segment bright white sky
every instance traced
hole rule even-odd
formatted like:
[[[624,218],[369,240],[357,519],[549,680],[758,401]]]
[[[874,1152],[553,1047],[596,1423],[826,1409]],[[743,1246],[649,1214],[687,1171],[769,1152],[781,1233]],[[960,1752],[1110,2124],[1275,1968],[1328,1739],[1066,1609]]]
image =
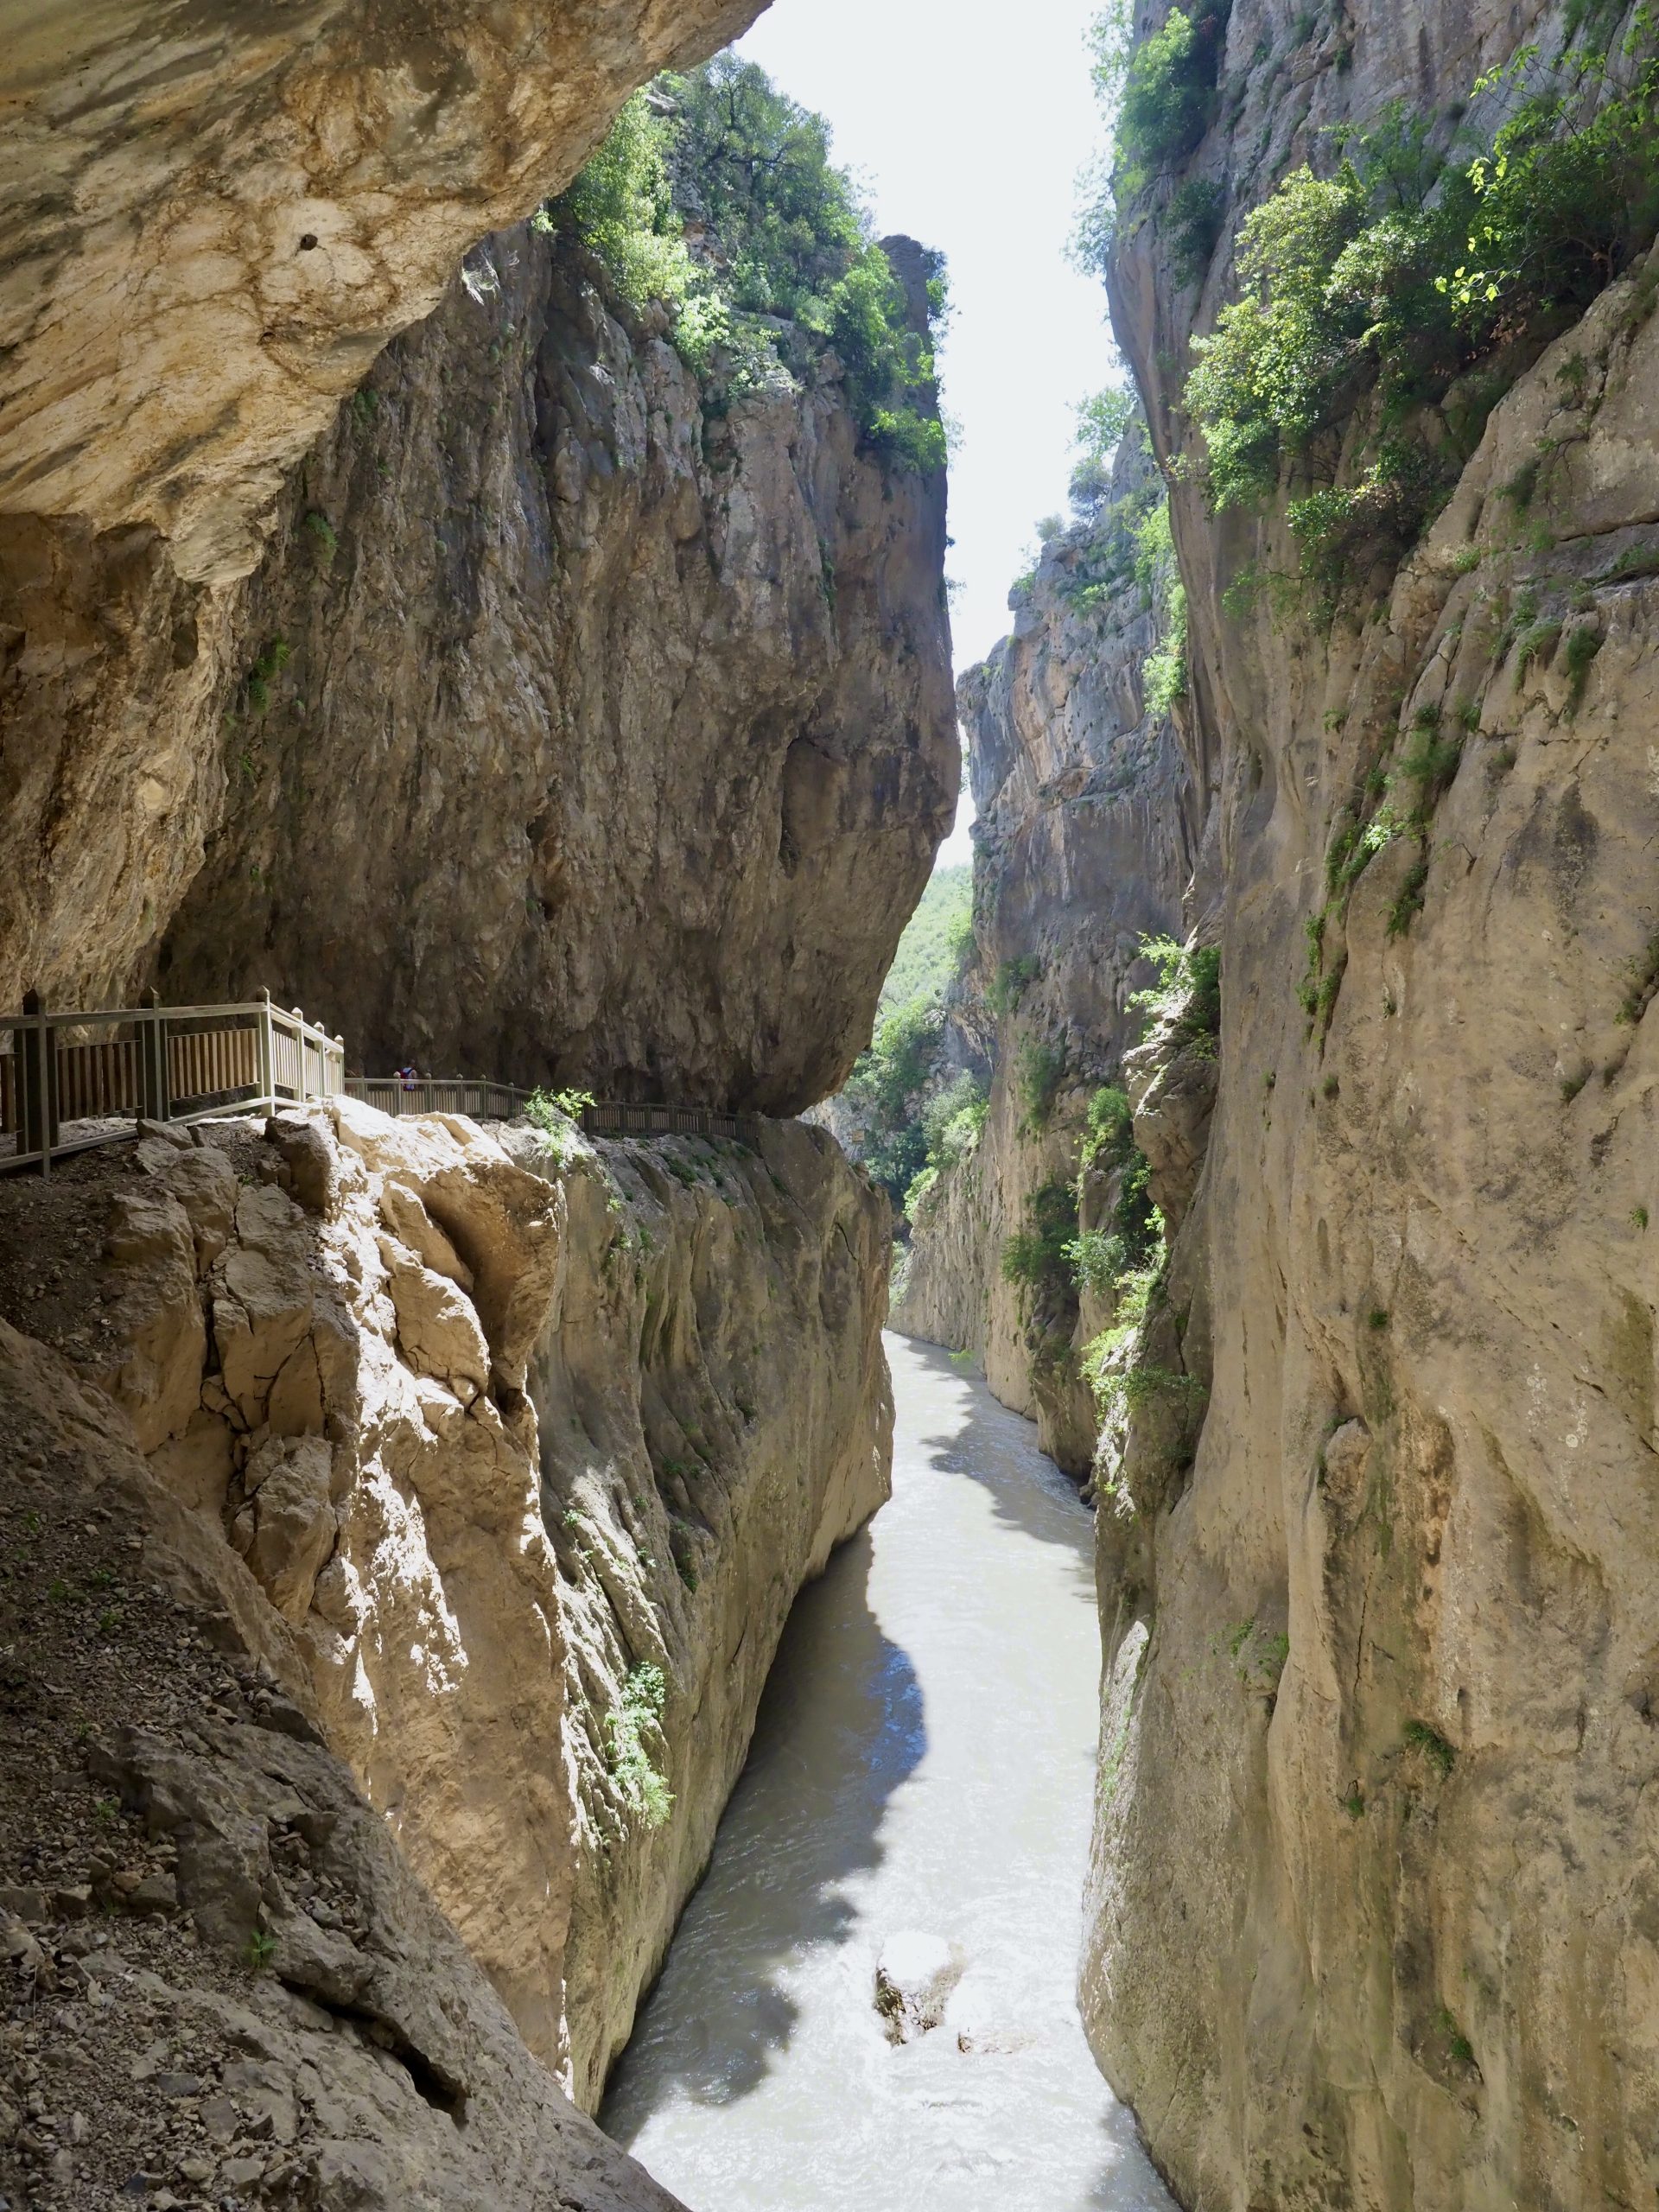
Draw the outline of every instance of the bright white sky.
[[[1007,591],[1027,564],[1038,518],[1065,508],[1078,400],[1121,376],[1100,284],[1073,271],[1065,258],[1080,172],[1100,137],[1084,35],[1099,0],[1023,0],[1014,16],[982,0],[774,0],[739,48],[768,72],[779,89],[829,119],[835,157],[864,185],[880,235],[902,231],[946,253],[954,315],[941,355],[944,406],[962,431],[950,466],[949,574],[959,585],[950,610],[958,672],[979,660],[1007,629]],[[940,855],[941,864],[968,858],[966,785],[956,831]]]

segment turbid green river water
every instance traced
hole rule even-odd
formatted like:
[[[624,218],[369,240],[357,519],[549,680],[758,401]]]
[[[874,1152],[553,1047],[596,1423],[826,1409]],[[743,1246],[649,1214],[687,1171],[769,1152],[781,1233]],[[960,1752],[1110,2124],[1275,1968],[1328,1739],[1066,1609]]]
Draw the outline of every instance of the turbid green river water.
[[[748,1763],[722,1821],[708,1875],[690,1904],[610,2089],[601,2122],[696,2212],[1172,2212],[1170,2199],[1090,2056],[1073,1998],[1093,1777],[1099,1655],[1089,1515],[1020,1420],[933,1349],[889,1337],[897,1413],[893,1501],[797,1602],[766,1693]],[[944,1938],[967,1961],[954,2019],[902,2047],[889,2044],[873,2004],[875,1961],[886,1938],[912,1929]]]

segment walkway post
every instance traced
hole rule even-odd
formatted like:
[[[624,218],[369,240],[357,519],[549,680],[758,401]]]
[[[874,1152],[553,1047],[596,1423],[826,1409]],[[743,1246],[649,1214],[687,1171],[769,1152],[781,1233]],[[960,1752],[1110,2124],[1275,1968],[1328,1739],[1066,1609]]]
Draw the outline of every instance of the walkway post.
[[[161,1012],[160,991],[153,986],[148,995],[149,1012],[142,1022],[140,1060],[142,1111],[145,1117],[162,1123],[170,1119],[170,1086],[165,1023]]]
[[[274,1090],[274,1054],[270,994],[267,986],[263,992],[263,1003],[258,1010],[257,1028],[257,1077],[260,1090],[260,1102],[270,1111],[275,1111],[276,1103]]]
[[[33,1031],[32,1047],[21,1053],[21,1150],[40,1149],[41,1179],[49,1179],[51,1153],[58,1134],[55,1069],[52,1035],[40,993],[33,989],[25,994],[22,1009]]]

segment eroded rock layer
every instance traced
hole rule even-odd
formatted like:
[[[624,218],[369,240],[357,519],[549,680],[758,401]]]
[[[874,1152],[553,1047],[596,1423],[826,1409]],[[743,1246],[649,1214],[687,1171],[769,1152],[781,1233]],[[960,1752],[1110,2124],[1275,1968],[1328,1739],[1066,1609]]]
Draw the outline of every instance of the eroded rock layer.
[[[957,773],[943,596],[944,485],[862,450],[837,381],[816,370],[717,405],[661,333],[616,305],[593,257],[524,228],[476,251],[432,320],[396,344],[292,482],[268,556],[242,596],[213,703],[219,823],[161,955],[163,995],[175,1001],[243,995],[279,965],[283,992],[346,1035],[357,1065],[482,1069],[529,1084],[551,1077],[615,1093],[795,1109],[833,1089],[865,1040],[883,972],[947,823]]]
[[[180,1501],[136,1448],[131,1427],[81,1368],[0,1323],[0,1526],[5,1536],[6,1723],[0,1758],[0,2184],[11,2202],[88,2208],[134,2198],[380,2212],[506,2202],[545,2212],[671,2212],[675,2202],[576,2110],[521,2040],[504,2005],[321,1734],[305,1653],[216,1525]]]
[[[1160,634],[1153,591],[1129,573],[1091,582],[1093,545],[1109,535],[1111,513],[1136,516],[1161,497],[1142,435],[1134,431],[1121,448],[1105,518],[1048,545],[1033,581],[1014,594],[1013,634],[957,686],[976,812],[974,962],[948,1003],[949,1054],[989,1076],[989,1110],[977,1145],[943,1174],[918,1209],[894,1327],[974,1355],[1002,1402],[1038,1419],[1043,1446],[1074,1475],[1087,1476],[1094,1456],[1096,1418],[1079,1356],[1110,1316],[1060,1262],[1035,1281],[1009,1280],[1001,1264],[1009,1237],[1033,1232],[1033,1209],[1066,1202],[1076,1179],[1079,1141],[1092,1088],[1120,1078],[1122,1057],[1143,1025],[1128,1000],[1148,975],[1140,941],[1178,926],[1197,814],[1173,721],[1145,704],[1142,664]],[[1084,1178],[1073,1230],[1098,1229],[1109,1197],[1104,1177]]]
[[[132,1160],[93,1156],[53,1193],[10,1185],[11,1226],[40,1268],[9,1300],[27,1307],[54,1277],[46,1322],[121,1408],[157,1480],[302,1663],[324,1735],[504,1999],[529,2048],[592,2105],[702,1864],[744,1754],[771,1655],[797,1588],[886,1496],[891,1412],[879,1332],[885,1297],[885,1206],[827,1138],[798,1124],[768,1128],[756,1149],[688,1139],[559,1149],[526,1126],[499,1144],[464,1122],[395,1122],[346,1103],[325,1115],[215,1132],[200,1146],[148,1137]]]
[[[655,0],[628,11],[544,0],[302,0],[268,24],[229,0],[177,0],[159,7],[53,0],[5,10],[3,190],[10,261],[0,331],[0,512],[79,518],[90,532],[148,531],[169,541],[177,575],[192,582],[232,580],[258,557],[261,521],[289,467],[326,426],[391,336],[431,310],[465,251],[572,177],[628,92],[660,67],[709,53],[745,29],[759,9],[742,0]]]
[[[1656,1459],[1656,1150],[1654,655],[1659,341],[1650,257],[1549,344],[1535,339],[1435,522],[1404,559],[1386,550],[1338,607],[1224,591],[1246,565],[1294,578],[1300,553],[1282,509],[1215,518],[1192,481],[1171,493],[1193,628],[1190,758],[1217,779],[1187,918],[1219,932],[1223,1007],[1218,1090],[1206,1153],[1175,1178],[1185,1211],[1166,1279],[1166,1329],[1209,1406],[1190,1467],[1135,1421],[1099,1522],[1108,1676],[1083,2000],[1094,2046],[1186,2202],[1441,2207],[1635,2202],[1653,2190],[1659,2147],[1656,1844],[1643,1807],[1659,1762],[1650,1711],[1659,1617],[1650,1499]],[[1228,210],[1222,237],[1344,117],[1374,124],[1402,94],[1448,135],[1477,76],[1535,38],[1546,57],[1585,20],[1571,10],[1366,11],[1339,26],[1240,1],[1227,23],[1217,118],[1193,164]],[[1199,289],[1160,204],[1118,238],[1116,309],[1163,458],[1192,434],[1175,412],[1187,334],[1208,325],[1233,279],[1224,249]],[[1352,824],[1387,790],[1396,810],[1359,849]],[[1427,827],[1397,830],[1414,797]]]

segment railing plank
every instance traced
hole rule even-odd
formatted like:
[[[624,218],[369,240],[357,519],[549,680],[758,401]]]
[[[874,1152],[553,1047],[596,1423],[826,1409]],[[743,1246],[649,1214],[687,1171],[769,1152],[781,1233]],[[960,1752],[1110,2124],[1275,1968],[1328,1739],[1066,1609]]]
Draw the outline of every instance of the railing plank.
[[[141,1113],[164,1119],[199,1121],[220,1112],[274,1108],[287,1095],[340,1096],[345,1088],[343,1041],[299,1015],[281,1015],[265,1000],[221,1005],[46,1011],[31,994],[20,1014],[0,1014],[0,1036],[10,1033],[10,1049],[0,1051],[0,1130],[12,1138],[13,1150],[0,1153],[0,1172],[35,1165],[46,1175],[54,1157],[92,1147],[127,1132],[65,1128]],[[261,1046],[267,1036],[284,1048],[280,1072]]]

